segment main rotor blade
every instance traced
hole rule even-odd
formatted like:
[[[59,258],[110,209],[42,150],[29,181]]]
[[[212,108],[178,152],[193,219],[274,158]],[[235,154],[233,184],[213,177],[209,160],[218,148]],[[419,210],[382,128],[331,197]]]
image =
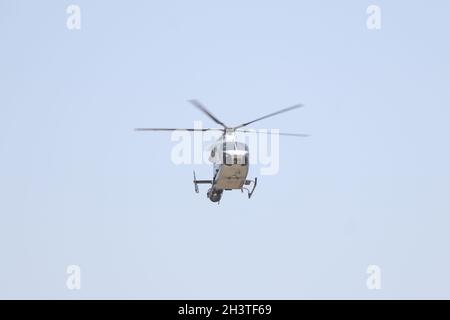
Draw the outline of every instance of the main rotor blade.
[[[311,136],[309,134],[297,133],[292,133],[274,132],[266,131],[248,130],[236,130],[236,132],[251,133],[261,133],[270,135],[273,134],[287,136],[303,137],[307,137]]]
[[[201,128],[203,129],[197,128],[135,128],[135,131],[188,131],[192,132],[197,131],[203,131],[201,132],[208,131],[223,131],[223,129],[209,128]]]
[[[238,126],[234,127],[234,129],[237,129],[248,125],[253,123],[270,117],[286,112],[305,106],[302,104],[298,104],[287,108],[285,108],[280,110],[256,119],[242,124]]]
[[[190,100],[188,101],[204,113],[213,120],[213,121],[222,126],[225,128],[227,128],[227,126],[216,117],[197,100]]]

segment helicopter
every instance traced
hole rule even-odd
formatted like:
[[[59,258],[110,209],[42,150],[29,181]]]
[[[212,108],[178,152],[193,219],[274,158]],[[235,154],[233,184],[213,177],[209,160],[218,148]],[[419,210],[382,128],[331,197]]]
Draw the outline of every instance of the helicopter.
[[[249,150],[248,145],[242,142],[238,142],[236,136],[238,132],[243,133],[255,132],[244,128],[253,123],[273,116],[305,106],[303,104],[299,104],[288,107],[233,127],[228,126],[211,113],[202,103],[194,99],[188,101],[211,119],[223,128],[190,128],[186,129],[174,128],[135,128],[135,131],[173,131],[182,130],[190,132],[199,131],[221,131],[222,135],[211,149],[209,160],[213,163],[213,176],[211,180],[197,180],[194,170],[193,174],[194,178],[193,180],[195,192],[199,194],[199,189],[198,185],[203,184],[211,185],[207,192],[207,198],[214,202],[219,203],[222,197],[224,191],[235,190],[247,191],[248,199],[252,197],[254,191],[257,185],[257,177],[253,180],[247,179],[249,168]],[[297,133],[282,133],[278,132],[274,134],[286,136],[307,137],[307,134]],[[267,134],[273,134],[273,132],[263,132]]]

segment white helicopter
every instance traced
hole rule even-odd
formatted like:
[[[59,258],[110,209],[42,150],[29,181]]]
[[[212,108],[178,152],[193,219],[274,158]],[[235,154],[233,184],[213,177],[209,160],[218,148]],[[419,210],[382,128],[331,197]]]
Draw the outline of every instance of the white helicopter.
[[[219,203],[222,197],[223,191],[234,190],[246,190],[250,199],[257,185],[257,178],[248,181],[247,177],[249,169],[249,151],[248,146],[244,143],[236,141],[236,132],[246,133],[254,131],[241,129],[253,123],[303,106],[301,103],[269,114],[248,122],[232,127],[226,125],[216,117],[197,100],[190,100],[188,101],[204,113],[223,128],[180,129],[176,128],[136,128],[135,131],[172,131],[181,130],[193,132],[196,131],[222,131],[223,133],[212,148],[209,159],[213,164],[213,178],[210,180],[197,180],[195,173],[193,182],[195,187],[195,193],[199,192],[198,184],[211,184],[206,196],[213,202]],[[293,133],[276,133],[280,135],[303,137],[309,136],[307,134]],[[271,134],[271,132],[263,132],[267,134]]]

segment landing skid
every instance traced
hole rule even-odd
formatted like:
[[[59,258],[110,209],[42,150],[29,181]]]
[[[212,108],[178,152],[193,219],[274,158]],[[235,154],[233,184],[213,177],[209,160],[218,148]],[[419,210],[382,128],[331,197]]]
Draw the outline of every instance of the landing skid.
[[[196,194],[197,193],[199,193],[198,183],[199,184],[211,184],[214,182],[211,180],[198,180],[196,179],[195,170],[193,173],[194,179],[193,181],[194,185]]]
[[[254,192],[257,185],[257,178],[253,179],[255,180],[245,180],[245,181],[244,185],[241,189],[241,192],[247,191],[248,199],[250,199]],[[219,205],[221,195],[223,190],[223,189],[216,190],[212,190],[212,187],[208,192],[208,198],[210,198],[213,202],[218,202]],[[193,173],[193,181],[196,194],[197,193],[199,193],[199,189],[198,184],[211,184],[213,187],[213,180],[198,180],[196,179],[195,170]],[[220,192],[219,199],[219,200],[214,201],[209,195],[210,190],[215,191],[215,193]],[[244,186],[249,186],[248,188]]]
[[[250,191],[250,189],[245,187],[241,188],[241,192],[244,192],[242,191],[246,190],[248,194],[248,199],[250,199],[257,185],[257,180],[256,176],[254,180],[246,180],[244,184],[244,185],[249,186],[252,184],[254,185],[252,187]]]

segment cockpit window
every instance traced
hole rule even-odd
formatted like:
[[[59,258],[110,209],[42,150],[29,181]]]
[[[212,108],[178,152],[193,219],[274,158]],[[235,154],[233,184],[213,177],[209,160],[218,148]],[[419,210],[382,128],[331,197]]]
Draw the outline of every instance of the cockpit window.
[[[248,147],[245,143],[237,142],[232,142],[228,141],[223,143],[223,163],[228,166],[235,165],[246,165],[248,162]],[[238,152],[232,152],[234,151],[240,151]]]
[[[235,147],[234,145],[235,150],[237,150],[248,151],[248,146],[246,144],[239,142],[235,142]]]
[[[231,150],[235,150],[248,151],[248,147],[245,143],[237,142],[225,142],[224,141],[223,146],[224,151]]]

